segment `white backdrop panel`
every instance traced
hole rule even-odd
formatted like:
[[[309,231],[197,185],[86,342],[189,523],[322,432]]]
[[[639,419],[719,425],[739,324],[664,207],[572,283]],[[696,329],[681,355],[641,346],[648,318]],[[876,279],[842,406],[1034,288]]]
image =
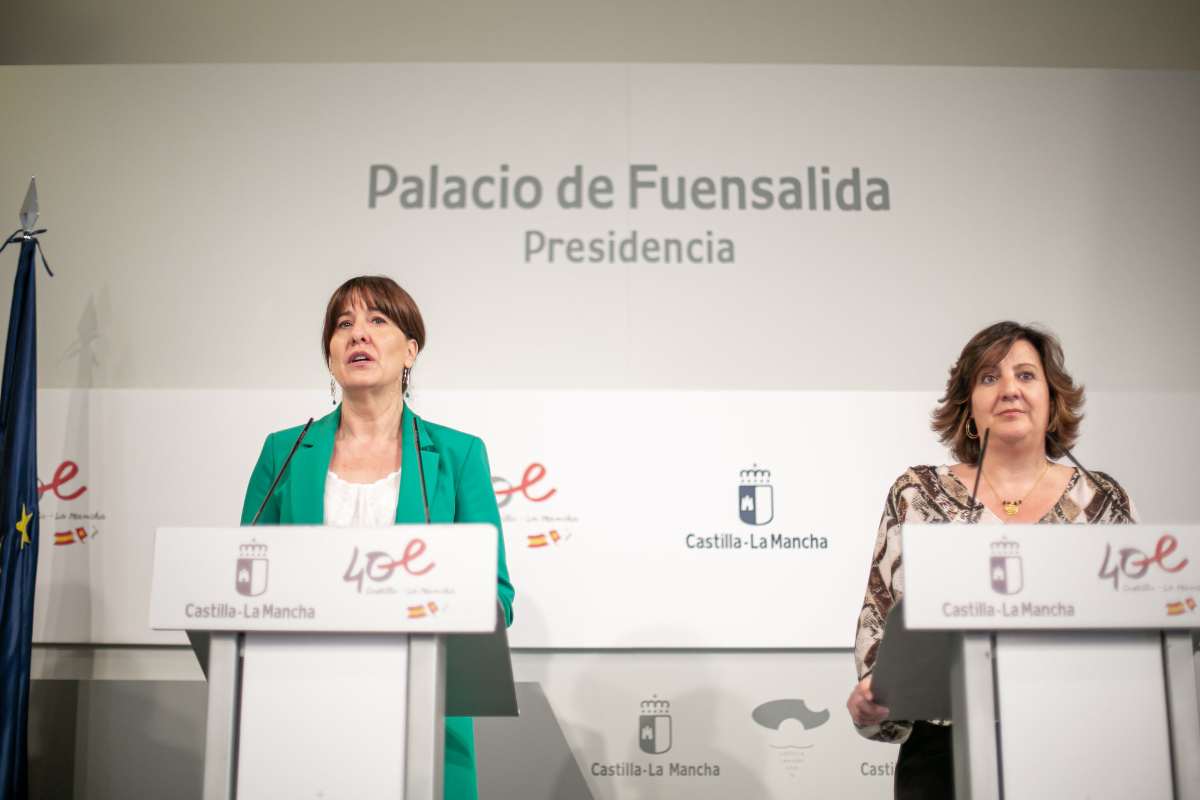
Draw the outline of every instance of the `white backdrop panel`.
[[[513,661],[518,680],[540,681],[596,800],[648,800],[652,798],[844,798],[865,800],[890,798],[897,746],[864,740],[854,730],[843,703],[854,681],[853,657],[846,652],[772,653],[517,653]],[[651,722],[652,740],[642,738],[646,722]]]
[[[425,417],[484,436],[504,523],[510,571],[518,593],[512,642],[515,647],[635,648],[640,647],[849,647],[886,489],[909,464],[946,461],[927,426],[936,393],[834,392],[479,392],[426,392],[414,404]],[[40,642],[178,643],[178,637],[147,628],[153,532],[157,526],[215,526],[236,524],[248,475],[267,432],[294,424],[330,408],[316,392],[254,391],[43,390],[40,394],[39,471],[48,490],[42,495],[42,546],[34,632]],[[1177,523],[1196,521],[1184,478],[1200,441],[1195,395],[1095,395],[1079,455],[1088,464],[1111,471],[1131,490],[1146,521]],[[756,467],[771,472],[752,492],[769,487],[770,513],[742,521],[742,471]]]
[[[0,67],[0,105],[21,109],[20,120],[0,128],[0,205],[14,215],[31,174],[39,175],[48,253],[58,276],[39,287],[42,385],[223,388],[318,386],[325,376],[318,348],[319,315],[332,288],[353,273],[381,271],[395,275],[419,300],[429,323],[430,344],[416,377],[429,388],[806,389],[925,390],[937,382],[970,333],[997,319],[1042,320],[1064,337],[1071,368],[1097,390],[1200,390],[1200,320],[1192,309],[1200,287],[1193,254],[1200,251],[1200,74],[1137,71],[732,65],[189,65]],[[885,211],[729,208],[667,208],[652,189],[631,207],[629,168],[650,163],[672,181],[737,177],[800,178],[807,198],[807,170],[827,168],[834,183],[859,171],[888,181],[891,207]],[[369,174],[374,163],[426,180],[434,164],[442,176],[532,176],[543,183],[543,200],[533,208],[401,208],[398,189],[369,206]],[[523,254],[528,230],[559,238],[668,237],[730,239],[737,251],[732,263],[556,262]],[[612,208],[561,208],[554,189],[575,167],[613,179]]]

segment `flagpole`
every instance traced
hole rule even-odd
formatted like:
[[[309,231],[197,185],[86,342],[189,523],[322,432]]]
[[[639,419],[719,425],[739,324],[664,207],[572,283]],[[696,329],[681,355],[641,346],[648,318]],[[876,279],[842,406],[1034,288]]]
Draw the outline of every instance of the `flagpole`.
[[[28,759],[27,740],[33,615],[39,538],[39,522],[36,450],[36,355],[36,257],[39,249],[38,208],[36,182],[31,179],[20,213],[21,228],[5,240],[0,250],[18,240],[21,246],[14,282],[0,391],[0,800],[25,800],[28,796]]]

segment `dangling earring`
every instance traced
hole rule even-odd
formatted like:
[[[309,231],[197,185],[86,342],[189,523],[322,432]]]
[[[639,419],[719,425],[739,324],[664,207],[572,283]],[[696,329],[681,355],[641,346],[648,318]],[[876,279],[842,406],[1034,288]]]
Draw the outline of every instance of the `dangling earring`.
[[[978,439],[979,437],[977,429],[973,417],[967,419],[966,428],[966,436],[970,439]]]
[[[411,372],[411,368],[406,366],[403,370],[402,375],[402,393],[405,398],[409,397],[409,387]]]
[[[335,380],[331,374],[330,384],[330,388],[331,404],[335,407],[337,404],[335,389]]]

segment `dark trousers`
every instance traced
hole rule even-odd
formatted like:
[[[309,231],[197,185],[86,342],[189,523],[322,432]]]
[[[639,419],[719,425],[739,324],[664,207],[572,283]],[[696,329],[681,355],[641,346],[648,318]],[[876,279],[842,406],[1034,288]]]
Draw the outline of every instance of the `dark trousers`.
[[[914,723],[913,731],[907,740],[901,745],[895,769],[894,796],[896,800],[954,800],[952,741],[951,729],[946,726],[940,726],[918,721]]]

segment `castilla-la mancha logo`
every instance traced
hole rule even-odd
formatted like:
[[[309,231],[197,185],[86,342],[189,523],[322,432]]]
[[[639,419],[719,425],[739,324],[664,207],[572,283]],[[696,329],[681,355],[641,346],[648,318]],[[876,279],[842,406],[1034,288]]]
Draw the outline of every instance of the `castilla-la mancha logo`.
[[[268,547],[253,540],[240,546],[236,572],[235,585],[238,593],[247,596],[257,596],[266,592],[268,576]]]
[[[670,709],[670,701],[660,700],[655,696],[650,699],[642,701],[638,727],[638,740],[640,749],[644,752],[655,755],[666,753],[672,747],[672,721],[669,713]]]
[[[1023,568],[1022,561],[1019,551],[1019,543],[1005,539],[991,542],[990,572],[992,589],[999,594],[1012,595],[1019,593],[1023,587]]]
[[[738,497],[740,518],[743,523],[759,526],[769,524],[774,517],[773,496],[773,488],[771,484],[771,471],[754,465],[749,469],[745,469],[740,472]]]

